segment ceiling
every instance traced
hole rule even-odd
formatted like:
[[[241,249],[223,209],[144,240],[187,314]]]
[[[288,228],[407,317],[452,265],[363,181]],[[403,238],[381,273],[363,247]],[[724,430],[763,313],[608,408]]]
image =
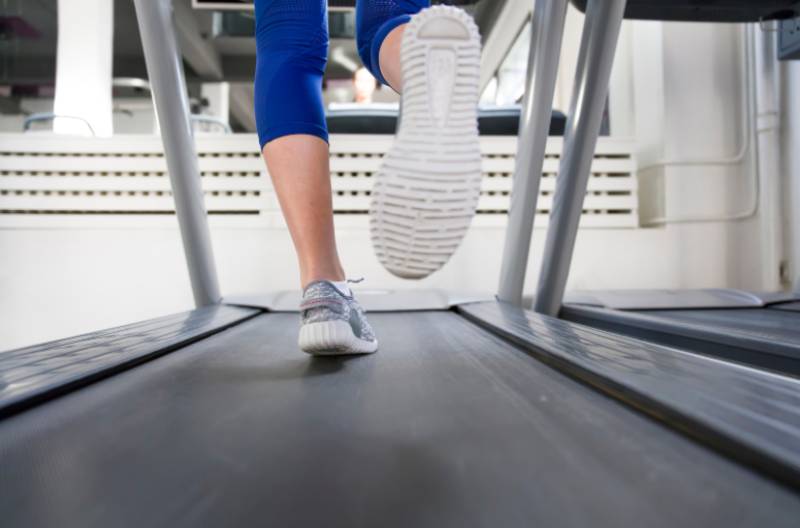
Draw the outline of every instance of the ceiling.
[[[255,62],[255,44],[252,36],[252,12],[217,12],[191,9],[191,0],[175,0],[176,16],[190,17],[194,35],[183,32],[178,35],[184,54],[187,79],[190,83],[205,80],[224,80],[234,82],[249,82],[252,78]],[[54,83],[57,34],[57,0],[0,0],[0,85],[19,87],[48,86]],[[132,0],[114,0],[114,77],[147,77],[135,12]],[[337,13],[331,15],[332,37],[331,46],[332,60],[329,61],[328,78],[348,77],[353,74],[348,68],[359,61],[354,42],[344,27],[350,24],[347,13]],[[505,2],[501,0],[479,0],[476,5],[469,7],[485,35],[497,11]],[[211,57],[216,58],[223,74],[209,77],[208,70],[214,70],[186,51],[192,47],[203,46]],[[183,45],[186,39],[191,39],[190,45]]]

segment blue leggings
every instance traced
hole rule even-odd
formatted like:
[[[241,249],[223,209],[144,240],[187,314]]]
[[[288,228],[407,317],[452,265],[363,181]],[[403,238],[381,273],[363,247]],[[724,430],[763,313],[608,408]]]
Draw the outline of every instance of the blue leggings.
[[[257,59],[255,78],[255,115],[261,149],[268,142],[283,136],[295,134],[315,135],[328,142],[328,137],[322,93],[322,81],[328,56],[328,25],[326,0],[255,0]],[[430,0],[358,0],[356,6],[357,47],[363,63],[380,82],[387,84],[380,71],[378,57],[383,40],[396,27],[409,21],[411,16],[430,5]]]

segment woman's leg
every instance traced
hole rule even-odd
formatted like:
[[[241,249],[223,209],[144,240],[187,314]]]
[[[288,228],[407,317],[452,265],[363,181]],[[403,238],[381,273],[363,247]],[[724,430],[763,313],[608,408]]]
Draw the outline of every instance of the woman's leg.
[[[255,107],[260,142],[265,160],[297,253],[302,287],[316,280],[343,281],[344,274],[336,248],[333,220],[328,140],[322,96],[322,79],[327,61],[328,41],[326,0],[256,0],[256,22],[257,64],[255,82]]]
[[[356,10],[357,42],[358,50],[364,64],[378,80],[400,93],[402,89],[402,81],[400,59],[400,50],[403,34],[411,16],[430,6],[430,0],[358,0]]]
[[[267,143],[263,151],[272,180],[297,253],[302,288],[316,280],[345,281],[345,276],[337,251],[333,224],[332,193],[329,172],[329,153],[328,144],[320,138],[309,135],[288,135]]]
[[[261,147],[297,252],[304,297],[300,305],[302,323],[297,344],[306,352],[315,355],[374,353],[378,347],[378,342],[362,310],[345,284],[335,284],[345,279],[337,252],[334,232],[327,132],[322,95],[322,82],[328,53],[327,0],[255,0],[257,63],[255,85],[256,119]]]

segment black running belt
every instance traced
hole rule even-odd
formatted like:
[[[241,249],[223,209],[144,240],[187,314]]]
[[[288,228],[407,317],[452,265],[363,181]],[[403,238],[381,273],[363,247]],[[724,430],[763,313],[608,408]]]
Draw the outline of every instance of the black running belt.
[[[774,310],[759,308],[751,309],[710,309],[688,310],[656,310],[641,312],[644,315],[665,320],[710,328],[721,332],[754,339],[762,341],[766,344],[772,344],[776,354],[783,353],[800,361],[800,314],[794,311],[786,310]]]
[[[382,343],[378,355],[356,358],[312,358],[297,351],[297,314],[265,314],[150,362],[0,422],[0,510],[7,526],[256,526],[396,527],[533,526],[795,526],[800,514],[800,498],[795,492],[711,450],[539,362],[525,352],[452,312],[378,313],[369,317]]]
[[[769,306],[770,309],[774,309],[787,311],[800,312],[800,302],[790,302],[786,303],[779,303]]]

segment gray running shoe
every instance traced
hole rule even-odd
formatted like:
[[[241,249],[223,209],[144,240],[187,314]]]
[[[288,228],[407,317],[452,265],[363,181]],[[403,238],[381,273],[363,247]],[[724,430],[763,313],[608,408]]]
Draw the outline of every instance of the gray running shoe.
[[[344,295],[330,281],[314,281],[305,288],[301,305],[302,325],[300,331],[298,345],[304,352],[314,355],[337,355],[370,354],[377,351],[378,342],[371,327],[366,319],[364,310],[353,297]]]

